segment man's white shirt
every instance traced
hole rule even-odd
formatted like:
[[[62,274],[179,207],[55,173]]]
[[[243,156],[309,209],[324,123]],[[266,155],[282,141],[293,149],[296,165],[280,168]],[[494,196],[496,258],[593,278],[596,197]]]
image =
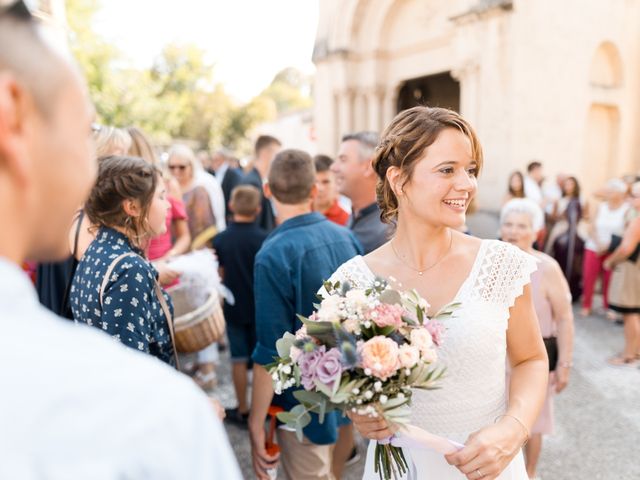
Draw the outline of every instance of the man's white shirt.
[[[538,205],[542,206],[543,202],[543,195],[542,190],[539,184],[529,176],[524,176],[524,191],[525,197],[532,200],[538,204]]]
[[[28,277],[14,264],[0,257],[0,443],[0,479],[154,479],[242,479],[241,474],[221,423],[214,415],[209,401],[191,380],[152,357],[129,349],[92,327],[77,325],[57,317],[40,305]]]

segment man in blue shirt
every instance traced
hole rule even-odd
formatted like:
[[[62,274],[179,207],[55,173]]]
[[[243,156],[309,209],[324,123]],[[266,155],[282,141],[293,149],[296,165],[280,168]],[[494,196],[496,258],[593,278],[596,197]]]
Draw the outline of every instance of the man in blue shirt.
[[[270,234],[257,255],[254,270],[254,284],[256,315],[257,345],[252,357],[255,363],[252,402],[249,426],[252,441],[253,465],[257,478],[268,480],[267,470],[275,467],[282,459],[282,467],[288,478],[297,480],[312,479],[334,479],[331,469],[332,449],[337,437],[338,413],[328,414],[321,425],[315,413],[311,422],[304,430],[304,442],[297,440],[294,432],[278,429],[277,435],[282,458],[266,454],[264,425],[268,408],[272,402],[288,410],[298,403],[289,390],[274,397],[272,379],[263,365],[270,364],[277,355],[275,343],[286,332],[294,332],[302,326],[295,314],[308,315],[312,313],[317,291],[340,265],[361,252],[360,243],[350,231],[327,220],[322,214],[312,211],[312,203],[316,193],[314,163],[307,153],[296,150],[286,150],[279,153],[273,161],[265,190],[275,202],[279,226]]]

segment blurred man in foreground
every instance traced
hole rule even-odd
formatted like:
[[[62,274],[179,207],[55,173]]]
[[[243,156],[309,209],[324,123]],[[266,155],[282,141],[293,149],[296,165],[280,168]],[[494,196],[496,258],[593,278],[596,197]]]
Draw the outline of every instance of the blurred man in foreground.
[[[23,260],[52,261],[68,256],[67,235],[69,220],[90,191],[96,172],[91,134],[92,109],[86,98],[84,85],[76,71],[46,43],[24,3],[0,0],[0,179],[0,381],[3,391],[0,401],[0,478],[131,479],[164,478],[242,478],[224,433],[208,401],[192,381],[156,360],[125,348],[97,330],[62,321],[40,305],[31,283],[19,267]]]

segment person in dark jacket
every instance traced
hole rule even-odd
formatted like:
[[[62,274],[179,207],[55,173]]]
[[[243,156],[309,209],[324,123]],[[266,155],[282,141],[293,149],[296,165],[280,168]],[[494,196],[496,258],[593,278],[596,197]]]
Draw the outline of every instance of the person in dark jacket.
[[[268,233],[254,223],[260,211],[261,194],[258,189],[250,185],[242,185],[234,188],[230,203],[233,219],[225,231],[214,237],[213,244],[220,266],[220,275],[224,283],[234,296],[234,304],[225,301],[224,310],[232,364],[232,377],[238,403],[237,408],[226,410],[226,419],[246,426],[249,410],[247,392],[248,377],[247,371],[250,366],[250,358],[256,345],[255,311],[253,280],[253,274],[255,257]]]

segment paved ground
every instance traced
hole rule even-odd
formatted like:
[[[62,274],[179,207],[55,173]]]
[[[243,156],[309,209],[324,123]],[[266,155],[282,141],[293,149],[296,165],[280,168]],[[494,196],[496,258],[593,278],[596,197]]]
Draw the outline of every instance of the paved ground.
[[[576,319],[575,366],[569,386],[556,400],[556,433],[546,439],[540,463],[539,474],[543,480],[571,480],[575,479],[614,480],[640,480],[640,457],[638,453],[640,442],[640,369],[631,367],[609,367],[604,359],[620,350],[622,343],[622,328],[596,316]],[[254,478],[251,468],[248,433],[230,424],[226,429],[246,479]],[[226,407],[233,407],[235,401],[231,385],[227,357],[223,356],[220,373],[220,385],[214,392]],[[360,479],[363,467],[362,460],[347,471],[344,478],[348,480]]]

